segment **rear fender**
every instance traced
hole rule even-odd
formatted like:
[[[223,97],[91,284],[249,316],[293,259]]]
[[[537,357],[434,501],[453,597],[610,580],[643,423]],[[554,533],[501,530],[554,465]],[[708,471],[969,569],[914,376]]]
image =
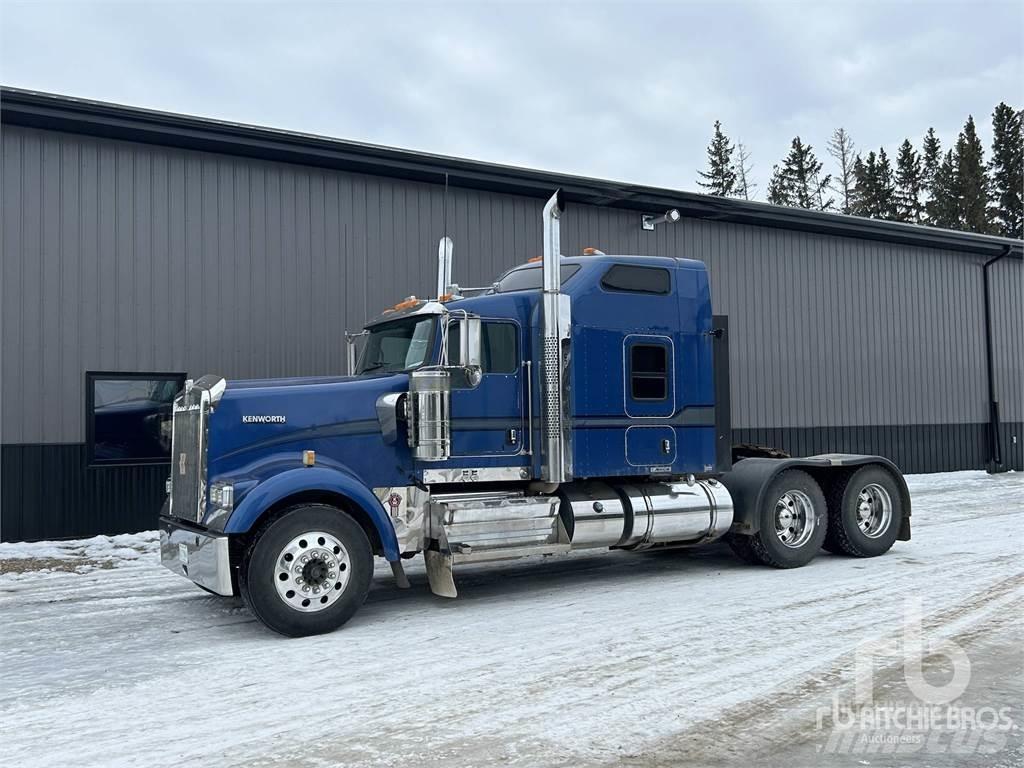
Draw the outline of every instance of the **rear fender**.
[[[904,512],[898,536],[898,540],[910,540],[911,499],[908,488],[901,472],[893,462],[881,456],[849,454],[828,454],[814,457],[777,459],[765,458],[749,458],[736,462],[730,471],[723,474],[720,479],[732,496],[734,505],[734,520],[731,532],[747,535],[756,534],[760,528],[759,516],[757,512],[760,508],[766,488],[778,474],[787,469],[802,469],[813,476],[827,496],[834,484],[846,482],[856,469],[864,465],[877,464],[890,471],[899,489]]]
[[[368,518],[378,533],[385,558],[390,561],[398,561],[400,554],[393,526],[381,503],[369,488],[357,478],[349,473],[333,467],[303,467],[289,469],[268,477],[248,491],[227,522],[224,531],[230,534],[247,533],[256,526],[264,512],[280,501],[294,495],[309,492],[326,492],[344,497]]]

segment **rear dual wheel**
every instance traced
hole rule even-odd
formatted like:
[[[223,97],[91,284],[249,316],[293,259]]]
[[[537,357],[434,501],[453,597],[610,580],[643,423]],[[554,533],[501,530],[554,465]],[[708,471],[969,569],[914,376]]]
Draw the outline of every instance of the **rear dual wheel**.
[[[830,551],[857,557],[871,557],[883,554],[891,548],[898,535],[904,512],[901,492],[892,473],[880,465],[867,465],[856,470],[844,484],[837,484],[829,495],[829,523],[825,546]]]
[[[805,565],[816,555],[826,538],[828,520],[826,500],[817,482],[806,472],[794,469],[784,471],[774,478],[764,492],[758,512],[759,531],[752,536],[733,535],[729,540],[730,546],[744,560],[780,568],[793,568]]]

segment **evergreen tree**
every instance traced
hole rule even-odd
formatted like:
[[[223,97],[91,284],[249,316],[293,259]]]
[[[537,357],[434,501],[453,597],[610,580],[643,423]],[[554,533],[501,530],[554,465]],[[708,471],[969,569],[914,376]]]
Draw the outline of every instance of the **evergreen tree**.
[[[798,135],[792,141],[790,150],[783,163],[782,168],[777,170],[778,180],[773,175],[772,184],[780,195],[788,201],[784,204],[807,209],[825,210],[832,206],[833,201],[824,197],[832,177],[828,175],[821,176],[822,164],[815,156],[811,145],[803,143]]]
[[[880,148],[876,168],[875,191],[875,207],[873,213],[874,217],[887,220],[896,220],[896,191],[894,175],[891,165],[884,148]]]
[[[927,132],[923,141],[921,157],[922,161],[922,171],[925,201],[924,208],[926,223],[940,226],[930,220],[930,203],[934,195],[934,190],[937,174],[942,161],[941,144],[935,133],[934,128],[930,127]]]
[[[959,228],[967,231],[983,233],[991,231],[991,214],[989,202],[989,182],[986,170],[983,147],[977,135],[973,119],[970,115],[957,140],[955,153],[956,191],[959,202]]]
[[[923,208],[921,197],[924,186],[924,171],[921,158],[914,149],[909,140],[905,139],[901,146],[897,157],[895,203],[895,218],[899,221],[915,223],[921,223]]]
[[[940,164],[942,159],[940,142],[935,133],[935,129],[930,127],[927,132],[923,142],[922,157],[922,163],[923,179],[926,190],[930,191]]]
[[[713,195],[720,196],[731,196],[736,194],[737,174],[732,162],[733,148],[728,138],[722,133],[720,120],[714,122],[714,133],[711,141],[707,148],[708,170],[697,172],[704,181],[698,180],[698,185]]]
[[[873,196],[872,192],[875,160],[874,152],[870,152],[868,158],[872,164],[870,172],[864,159],[858,154],[854,160],[852,173],[853,183],[850,192],[850,207],[849,214],[866,217],[870,215],[871,203]]]
[[[736,196],[748,200],[753,199],[757,184],[751,181],[751,173],[754,167],[750,162],[750,153],[742,141],[737,141],[735,148],[736,159],[734,167],[737,179],[736,190]]]
[[[957,192],[957,178],[956,163],[952,149],[948,150],[935,171],[931,186],[931,194],[926,206],[929,224],[938,227],[955,229],[960,227],[959,212],[960,204]]]
[[[893,219],[895,215],[895,186],[892,169],[883,147],[877,154],[871,150],[863,161],[859,156],[854,163],[854,176],[855,182],[853,204],[853,211],[856,215],[879,219]]]
[[[794,204],[784,176],[783,172],[778,165],[773,165],[772,172],[767,191],[767,201],[773,205],[791,206]]]
[[[851,137],[841,126],[835,130],[827,145],[827,150],[837,164],[838,174],[832,179],[832,188],[839,197],[839,205],[842,213],[847,214],[852,213],[852,200],[855,184],[854,167],[856,159],[855,145]]]
[[[1024,237],[1024,154],[1024,111],[1016,111],[1003,102],[995,108],[993,115],[993,134],[992,157],[989,165],[991,177],[998,233],[1007,237],[1020,238]]]

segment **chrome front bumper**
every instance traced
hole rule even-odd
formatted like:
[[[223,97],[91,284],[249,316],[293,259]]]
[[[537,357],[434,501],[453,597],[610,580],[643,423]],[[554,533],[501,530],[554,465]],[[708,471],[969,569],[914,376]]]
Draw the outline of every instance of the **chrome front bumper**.
[[[229,596],[234,595],[229,549],[229,538],[225,535],[212,533],[172,518],[161,516],[159,520],[161,562],[164,567],[218,594]]]

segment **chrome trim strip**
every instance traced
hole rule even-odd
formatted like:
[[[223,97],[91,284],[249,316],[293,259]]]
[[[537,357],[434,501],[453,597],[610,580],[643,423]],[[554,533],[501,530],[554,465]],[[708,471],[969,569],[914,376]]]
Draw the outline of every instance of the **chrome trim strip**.
[[[424,469],[423,474],[423,483],[428,484],[455,483],[495,482],[502,481],[520,481],[529,479],[530,472],[526,466],[518,467],[453,468],[442,468]]]

